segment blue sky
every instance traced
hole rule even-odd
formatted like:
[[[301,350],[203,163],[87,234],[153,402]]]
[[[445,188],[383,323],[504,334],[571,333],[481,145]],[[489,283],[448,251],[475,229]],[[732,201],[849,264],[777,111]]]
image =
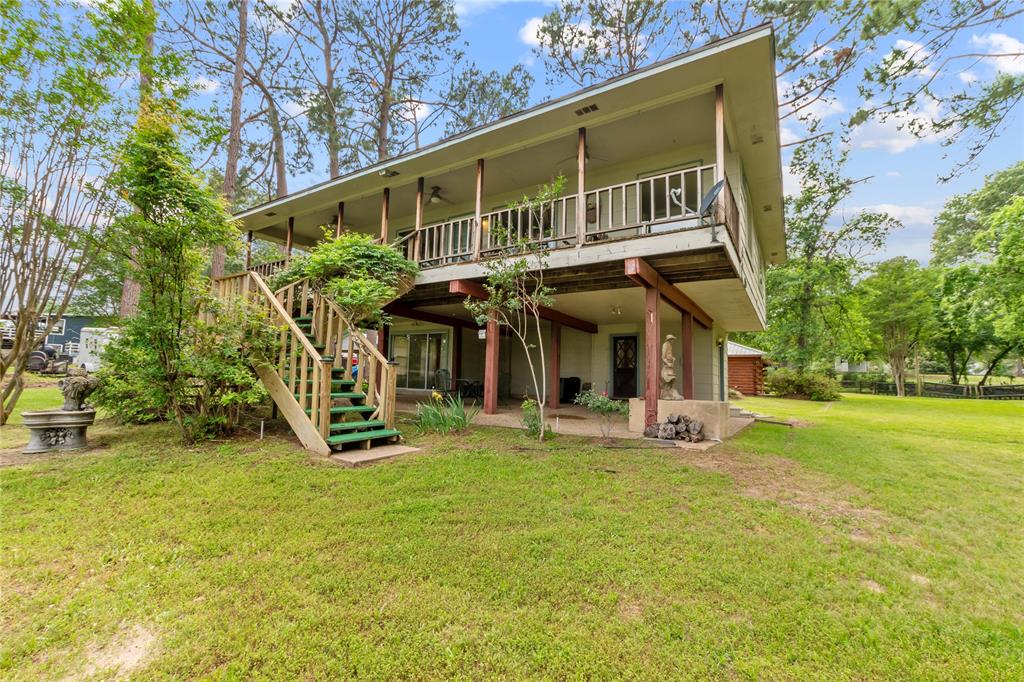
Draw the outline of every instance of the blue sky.
[[[918,140],[908,132],[898,130],[895,123],[868,123],[855,133],[848,166],[850,177],[874,176],[872,180],[861,185],[844,209],[853,210],[863,207],[877,207],[887,210],[904,222],[905,228],[892,236],[881,258],[904,255],[924,261],[928,258],[933,218],[948,197],[979,187],[985,175],[1003,169],[1024,158],[1024,110],[1019,106],[1000,139],[983,153],[975,167],[945,184],[938,179],[967,154],[964,142],[945,148],[938,139]],[[457,5],[469,57],[483,67],[506,70],[517,63],[526,65],[536,78],[532,100],[537,101],[574,89],[568,84],[558,93],[546,86],[543,67],[534,57],[528,42],[531,31],[523,28],[551,9],[550,3],[501,0],[458,0]],[[1004,48],[1006,40],[1024,41],[1024,20],[964,37],[964,46],[980,52],[998,52]],[[1000,69],[1024,74],[1024,62],[990,59],[972,64],[962,72],[951,73],[949,77],[963,81],[989,79]],[[836,103],[822,108],[827,123],[835,125],[860,105],[861,100],[852,82],[838,90]],[[791,125],[782,131],[784,137],[799,132]]]

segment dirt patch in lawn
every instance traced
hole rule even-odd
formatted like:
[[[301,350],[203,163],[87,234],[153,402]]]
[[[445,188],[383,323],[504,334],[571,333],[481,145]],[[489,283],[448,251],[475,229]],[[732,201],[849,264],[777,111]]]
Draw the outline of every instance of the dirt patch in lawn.
[[[831,523],[838,520],[851,526],[850,533],[866,540],[886,522],[881,511],[856,504],[853,500],[860,492],[852,486],[837,484],[806,470],[796,462],[778,457],[755,457],[716,449],[703,452],[688,451],[683,456],[684,461],[701,469],[721,473],[731,477],[743,495],[756,499],[771,501],[803,511],[820,522]]]
[[[135,626],[121,630],[111,641],[104,645],[93,645],[86,651],[84,661],[77,672],[62,679],[66,682],[91,679],[101,672],[112,672],[112,679],[125,679],[134,671],[144,666],[151,656],[157,642],[157,637],[152,631],[140,625]]]

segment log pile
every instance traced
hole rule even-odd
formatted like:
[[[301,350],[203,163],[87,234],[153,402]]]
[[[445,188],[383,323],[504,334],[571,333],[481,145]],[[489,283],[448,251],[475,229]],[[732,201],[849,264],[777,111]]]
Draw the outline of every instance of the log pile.
[[[690,442],[700,442],[705,440],[704,425],[701,420],[692,418],[686,415],[673,414],[668,415],[665,422],[657,423],[645,428],[644,433],[645,437],[663,440],[674,440]]]

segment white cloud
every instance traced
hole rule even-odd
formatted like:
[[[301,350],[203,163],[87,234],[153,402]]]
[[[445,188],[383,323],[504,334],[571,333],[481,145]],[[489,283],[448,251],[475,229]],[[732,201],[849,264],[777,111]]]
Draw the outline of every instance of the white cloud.
[[[794,107],[801,107],[799,113],[795,115],[797,119],[807,114],[820,121],[833,115],[845,112],[845,105],[837,98],[820,98],[802,107],[800,101],[789,104],[784,104],[780,109],[780,116],[785,116],[793,111]],[[794,95],[790,90],[792,82],[780,78],[777,82],[777,93],[780,102],[788,102]]]
[[[970,70],[966,70],[958,73],[958,77],[960,81],[968,85],[973,83],[978,80],[978,76]]]
[[[792,171],[789,165],[784,165],[782,171],[782,181],[784,194],[787,196],[795,196],[800,193],[801,187],[800,177]]]
[[[917,64],[926,60],[931,56],[931,52],[925,48],[922,44],[912,41],[903,39],[897,39],[894,44],[894,50],[899,50],[902,54],[891,53],[886,59],[896,66],[908,66],[912,63]],[[933,68],[926,66],[925,67],[913,69],[912,73],[918,77],[923,78],[927,78],[933,76],[935,72]]]
[[[201,76],[193,80],[193,85],[199,92],[207,94],[216,92],[221,85],[216,81],[206,77]]]
[[[542,23],[542,17],[532,17],[519,29],[518,36],[521,41],[531,47],[539,47],[540,43],[538,32]]]
[[[851,136],[851,141],[854,146],[863,149],[881,149],[893,154],[901,153],[921,143],[934,143],[941,140],[942,136],[930,131],[932,122],[940,117],[941,104],[935,100],[929,100],[926,105],[917,111],[898,112],[890,115],[883,120],[874,119],[858,127]]]
[[[997,71],[1011,75],[1024,75],[1024,42],[1005,34],[999,33],[993,33],[981,36],[973,35],[971,41],[973,46],[982,49],[987,49],[989,55],[1000,55],[987,58]]]
[[[802,136],[796,132],[790,127],[786,125],[782,125],[780,129],[780,141],[782,145],[791,144],[800,140]]]
[[[886,213],[899,220],[906,225],[931,225],[937,213],[937,209],[913,205],[901,205],[886,203],[881,203],[871,206],[860,207],[856,210],[872,210]]]

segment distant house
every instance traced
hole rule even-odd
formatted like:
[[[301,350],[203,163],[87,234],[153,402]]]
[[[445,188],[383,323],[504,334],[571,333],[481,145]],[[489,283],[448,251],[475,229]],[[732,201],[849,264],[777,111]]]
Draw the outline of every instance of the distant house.
[[[729,340],[728,345],[728,377],[729,387],[747,395],[763,395],[764,389],[765,367],[767,363],[764,352]]]
[[[872,367],[870,362],[866,360],[856,361],[851,361],[844,359],[836,359],[834,363],[834,370],[839,373],[863,373],[872,371]]]

